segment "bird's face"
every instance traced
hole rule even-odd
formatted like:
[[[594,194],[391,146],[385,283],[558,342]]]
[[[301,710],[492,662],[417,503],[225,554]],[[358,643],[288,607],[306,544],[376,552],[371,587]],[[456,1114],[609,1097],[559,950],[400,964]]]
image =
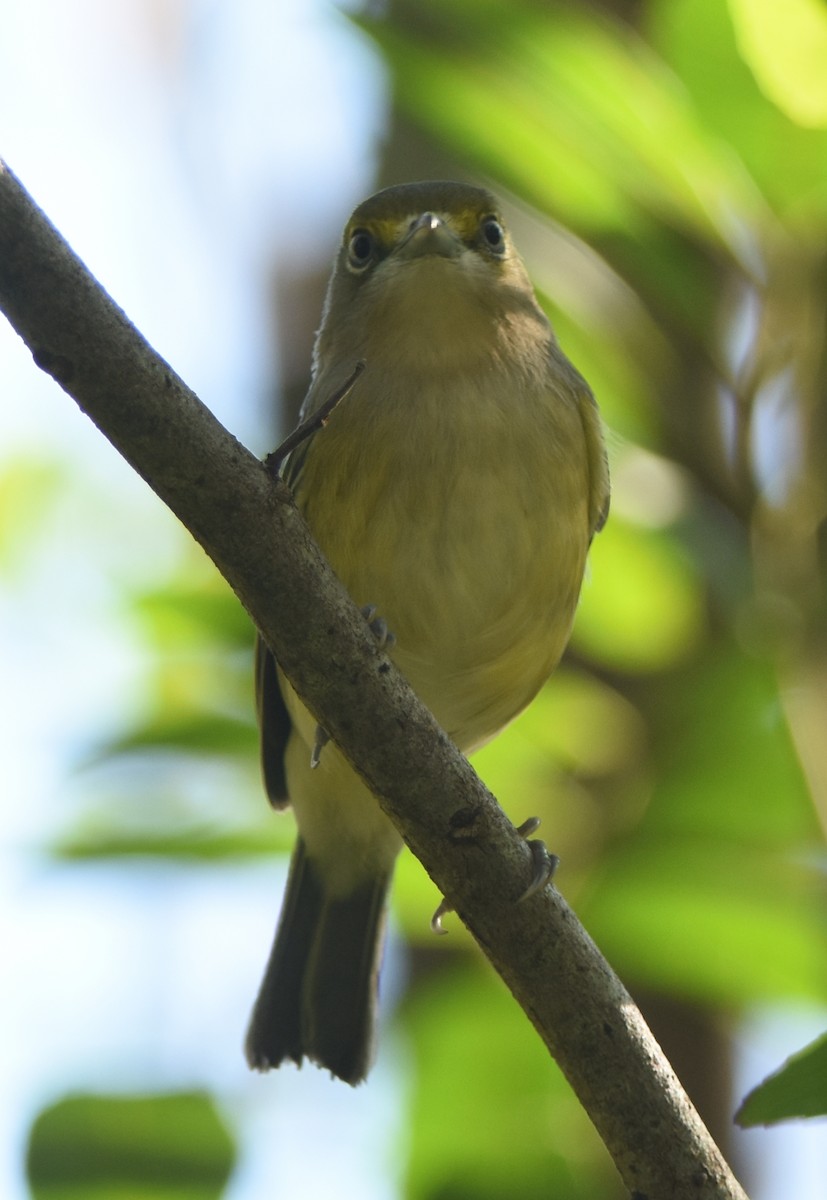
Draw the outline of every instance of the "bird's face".
[[[511,242],[494,197],[480,188],[452,183],[420,183],[388,188],[367,200],[355,210],[346,227],[330,284],[317,354],[334,359],[361,356],[371,363],[394,354],[398,362],[459,367],[489,351],[510,321],[528,318],[545,338],[548,330],[522,262]]]

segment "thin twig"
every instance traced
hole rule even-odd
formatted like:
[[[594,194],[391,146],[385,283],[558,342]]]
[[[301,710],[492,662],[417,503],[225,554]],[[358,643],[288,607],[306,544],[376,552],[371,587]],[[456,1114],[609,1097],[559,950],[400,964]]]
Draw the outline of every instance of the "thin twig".
[[[364,370],[366,365],[364,360],[358,360],[352,373],[345,383],[326,401],[305,420],[298,425],[288,437],[284,439],[276,449],[266,456],[264,463],[267,469],[274,475],[278,475],[283,462],[289,453],[319,429],[325,426],[334,409],[349,395],[358,378]]]

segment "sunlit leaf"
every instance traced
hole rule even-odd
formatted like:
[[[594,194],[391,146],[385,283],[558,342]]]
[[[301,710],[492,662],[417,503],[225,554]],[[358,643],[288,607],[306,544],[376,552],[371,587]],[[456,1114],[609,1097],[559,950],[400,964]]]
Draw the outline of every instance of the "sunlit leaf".
[[[827,9],[822,0],[785,0],[781,5],[772,0],[728,0],[742,56],[750,66],[760,86],[772,100],[794,120],[803,125],[827,126]]]
[[[802,125],[777,106],[758,84],[743,55],[747,26],[762,14],[784,26],[792,16],[788,5],[739,3],[739,46],[733,25],[733,7],[718,0],[672,0],[651,7],[649,28],[655,44],[679,74],[707,128],[726,139],[747,166],[769,201],[793,221],[811,223],[813,236],[819,240],[827,191],[827,132]],[[823,60],[819,65],[821,77],[816,86],[823,87]],[[770,60],[776,51],[774,43],[767,48]]]
[[[704,631],[703,593],[690,560],[669,536],[613,517],[592,544],[589,571],[581,596],[573,638],[576,647],[605,665],[632,671],[658,670],[686,658]]]
[[[786,1061],[784,1065],[748,1094],[735,1116],[741,1126],[769,1125],[785,1120],[827,1115],[827,1036],[826,1034]]]
[[[652,214],[711,238],[740,258],[743,230],[734,219],[759,224],[770,219],[760,195],[736,160],[705,133],[680,85],[628,26],[609,25],[593,14],[583,15],[566,6],[539,9],[518,4],[499,9],[490,20],[482,23],[464,1],[443,8],[441,37],[403,36],[381,20],[368,26],[394,68],[398,99],[411,115],[466,157],[485,159],[486,168],[536,204],[581,229],[641,230]],[[455,22],[454,39],[444,36],[448,20]]]

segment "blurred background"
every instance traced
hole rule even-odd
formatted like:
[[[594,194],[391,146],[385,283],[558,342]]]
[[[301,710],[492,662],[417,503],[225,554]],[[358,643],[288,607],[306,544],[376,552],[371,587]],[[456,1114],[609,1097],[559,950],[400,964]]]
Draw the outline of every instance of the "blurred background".
[[[227,426],[261,456],[290,424],[307,383],[312,338],[336,241],[353,204],[383,184],[427,177],[467,178],[495,189],[564,348],[593,385],[610,430],[614,514],[595,544],[571,650],[551,685],[475,764],[512,817],[541,814],[545,839],[563,859],[557,883],[633,993],[753,1200],[821,1198],[827,1163],[823,1120],[740,1132],[732,1117],[744,1093],[827,1025],[824,831],[827,820],[825,287],[827,258],[827,10],[821,0],[534,0],[391,0],[372,6],[230,0],[4,0],[0,49],[0,153],[130,318]],[[445,940],[429,934],[435,889],[410,855],[400,864],[383,983],[384,1022],[378,1064],[356,1092],[310,1068],[251,1076],[240,1046],[278,912],[293,821],[269,813],[259,785],[251,694],[251,627],[233,596],[169,513],[46,376],[3,321],[0,331],[0,746],[2,761],[0,1192],[5,1197],[360,1197],[364,1200],[499,1200],[503,1195],[592,1200],[623,1195],[607,1154],[532,1030],[454,918]]]

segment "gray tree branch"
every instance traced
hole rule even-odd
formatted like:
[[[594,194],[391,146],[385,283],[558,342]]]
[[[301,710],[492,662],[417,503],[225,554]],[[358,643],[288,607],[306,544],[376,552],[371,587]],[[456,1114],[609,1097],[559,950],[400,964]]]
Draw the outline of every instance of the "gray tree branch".
[[[0,306],[32,352],[36,364],[52,376],[172,510],[211,557],[262,632],[300,696],[362,776],[513,993],[570,1082],[608,1148],[629,1191],[640,1200],[746,1200],[627,993],[558,892],[552,886],[516,905],[532,873],[528,849],[486,788],[375,643],[365,623],[315,545],[286,488],[219,423],[132,326],[34,204],[12,173],[0,163]]]

